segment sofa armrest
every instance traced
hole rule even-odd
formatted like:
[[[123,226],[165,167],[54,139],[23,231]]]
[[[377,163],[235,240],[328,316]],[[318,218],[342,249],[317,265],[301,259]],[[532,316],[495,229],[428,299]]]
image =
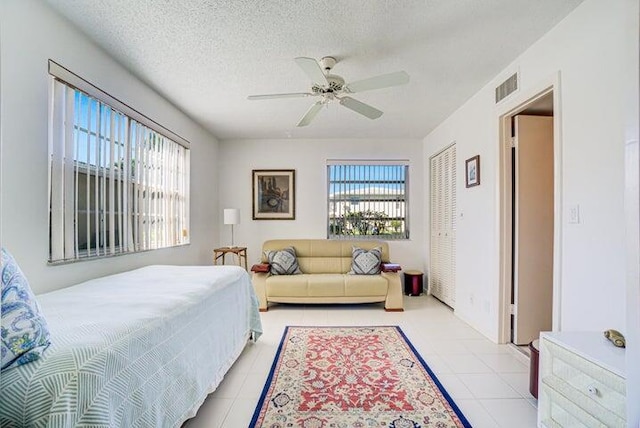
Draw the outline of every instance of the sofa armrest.
[[[381,271],[384,272],[397,272],[403,269],[401,267],[399,264],[395,263],[382,263],[381,266]]]
[[[388,285],[387,296],[385,302],[385,311],[403,311],[403,295],[402,288],[401,275],[398,271],[392,272],[381,272],[381,276],[388,281]]]
[[[268,273],[270,270],[270,265],[267,263],[262,263],[260,264],[255,264],[251,267],[251,271],[257,273]]]
[[[260,312],[266,312],[268,309],[268,305],[266,291],[266,281],[269,276],[269,272],[253,272],[252,277],[252,283],[256,296],[258,299]]]

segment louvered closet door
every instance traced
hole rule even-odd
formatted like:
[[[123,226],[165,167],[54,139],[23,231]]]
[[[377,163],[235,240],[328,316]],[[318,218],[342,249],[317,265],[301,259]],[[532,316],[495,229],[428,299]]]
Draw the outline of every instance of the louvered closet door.
[[[455,307],[456,290],[455,286],[456,282],[455,273],[456,275],[456,245],[457,213],[456,190],[457,177],[456,158],[456,150],[455,146],[452,146],[451,151],[451,160],[449,168],[450,180],[450,189],[451,195],[449,209],[450,213],[449,236],[449,283],[448,281],[449,295],[448,303],[451,307]]]
[[[441,281],[439,267],[439,263],[436,262],[439,256],[440,229],[439,228],[440,204],[439,181],[441,174],[441,165],[442,159],[439,157],[433,157],[431,160],[431,200],[430,233],[431,237],[430,242],[430,263],[429,284],[429,289],[432,295],[440,298],[441,294]]]
[[[455,234],[456,218],[456,155],[455,146],[451,146],[431,159],[431,228],[430,285],[431,294],[453,308],[455,304],[455,244],[456,238]]]

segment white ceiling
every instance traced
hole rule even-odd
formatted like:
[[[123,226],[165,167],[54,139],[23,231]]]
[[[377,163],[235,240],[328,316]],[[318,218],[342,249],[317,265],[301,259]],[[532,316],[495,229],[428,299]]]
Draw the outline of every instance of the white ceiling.
[[[422,138],[520,54],[578,5],[581,0],[185,0],[46,0],[126,67],[220,139],[261,138]],[[412,78],[408,85],[357,94],[352,96],[385,112],[381,118],[372,121],[334,103],[323,109],[310,126],[296,129],[296,123],[315,100],[308,98],[250,101],[245,98],[252,94],[310,91],[310,81],[292,60],[299,56],[313,57],[334,56],[339,61],[332,72],[342,76],[348,82],[404,69]]]

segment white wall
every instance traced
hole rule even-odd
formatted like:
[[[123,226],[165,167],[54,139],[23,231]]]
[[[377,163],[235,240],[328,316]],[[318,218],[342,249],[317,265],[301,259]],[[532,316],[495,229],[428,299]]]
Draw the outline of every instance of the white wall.
[[[250,264],[259,262],[262,243],[268,239],[291,238],[309,238],[326,239],[327,202],[326,159],[408,159],[410,163],[409,201],[410,205],[410,241],[389,241],[391,256],[394,262],[401,263],[405,269],[422,269],[422,263],[424,223],[422,198],[423,194],[422,185],[423,181],[422,146],[420,140],[323,139],[319,140],[301,139],[279,140],[236,140],[220,141],[219,180],[221,184],[220,193],[220,208],[239,208],[241,212],[241,224],[235,227],[235,243],[248,246],[248,256]],[[296,169],[296,220],[252,220],[252,169]],[[221,245],[230,245],[230,226],[224,226],[219,219]]]
[[[0,1],[0,79],[1,109],[0,113],[1,177],[0,231],[3,245],[13,253],[37,294],[76,283],[86,279],[154,263],[192,264],[210,263],[210,252],[216,239],[218,215],[216,191],[217,187],[217,176],[212,166],[217,164],[218,143],[214,137],[129,73],[42,2],[29,0]],[[191,245],[183,247],[58,266],[48,266],[47,145],[48,59],[52,59],[171,130],[191,141]]]
[[[625,183],[626,187],[625,200],[627,256],[627,289],[626,293],[627,323],[626,337],[627,341],[626,355],[627,383],[627,399],[628,427],[640,427],[640,363],[640,302],[640,154],[639,133],[640,97],[637,91],[627,91],[626,98],[627,106],[625,120],[625,139],[626,143],[625,158]],[[627,25],[632,28],[630,36],[637,42],[640,37],[640,28],[637,21],[640,11],[640,3],[636,0],[634,4],[635,10],[627,15]],[[635,56],[635,69],[638,70],[639,56]],[[638,45],[634,51],[638,53]]]
[[[498,225],[498,120],[493,98],[494,89],[510,71],[519,70],[521,93],[560,72],[560,90],[562,146],[561,183],[562,188],[561,261],[561,330],[603,330],[607,328],[625,329],[624,164],[626,93],[638,94],[638,25],[637,0],[605,1],[587,0],[524,53],[424,139],[425,158],[455,140],[457,144],[459,171],[463,171],[465,159],[477,154],[481,157],[482,185],[468,189],[464,188],[462,174],[458,184],[458,206],[464,216],[458,223],[457,314],[495,341],[498,337],[498,286],[499,282]],[[567,209],[572,204],[580,204],[581,224],[567,224]]]

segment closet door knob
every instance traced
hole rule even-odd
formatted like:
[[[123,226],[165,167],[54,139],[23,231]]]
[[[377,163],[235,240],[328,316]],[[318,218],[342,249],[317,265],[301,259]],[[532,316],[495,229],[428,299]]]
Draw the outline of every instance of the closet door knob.
[[[591,395],[598,396],[600,395],[599,391],[596,386],[592,385],[591,384],[588,388],[588,391]]]

